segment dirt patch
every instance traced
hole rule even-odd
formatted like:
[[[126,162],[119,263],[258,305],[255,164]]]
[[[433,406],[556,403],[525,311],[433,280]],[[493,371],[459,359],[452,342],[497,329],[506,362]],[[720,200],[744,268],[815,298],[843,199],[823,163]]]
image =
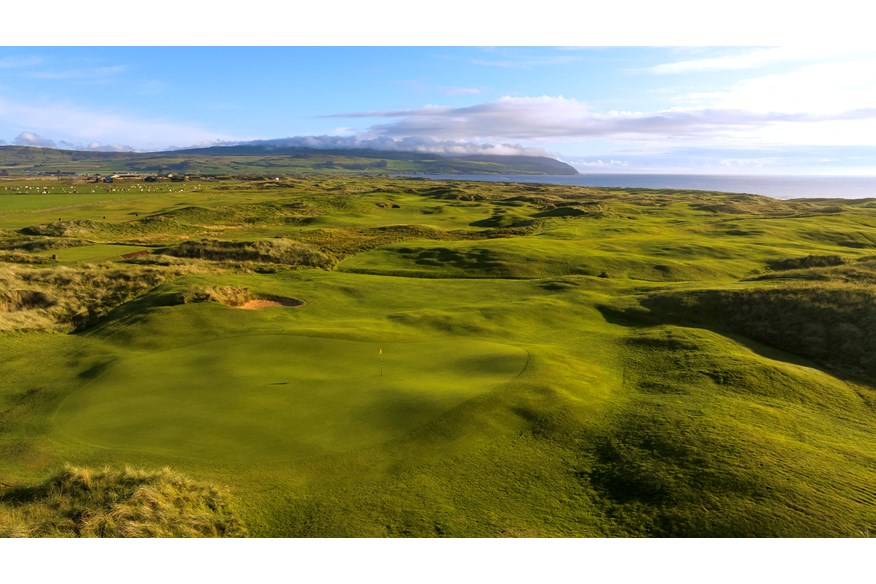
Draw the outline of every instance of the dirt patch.
[[[282,298],[278,299],[256,299],[250,300],[236,307],[237,308],[242,309],[253,310],[276,306],[296,307],[305,304],[304,301],[290,298]]]

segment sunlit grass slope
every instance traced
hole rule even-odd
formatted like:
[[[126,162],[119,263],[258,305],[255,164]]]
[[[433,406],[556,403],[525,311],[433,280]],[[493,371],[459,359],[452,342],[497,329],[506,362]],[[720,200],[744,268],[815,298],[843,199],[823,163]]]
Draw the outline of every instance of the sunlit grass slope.
[[[876,493],[872,489],[876,459],[872,434],[874,410],[852,387],[809,366],[766,358],[743,345],[704,330],[657,326],[634,331],[626,339],[624,403],[613,412],[611,431],[596,441],[590,479],[607,500],[609,513],[642,534],[670,536],[788,537],[839,536],[851,537],[871,534],[876,520]]]

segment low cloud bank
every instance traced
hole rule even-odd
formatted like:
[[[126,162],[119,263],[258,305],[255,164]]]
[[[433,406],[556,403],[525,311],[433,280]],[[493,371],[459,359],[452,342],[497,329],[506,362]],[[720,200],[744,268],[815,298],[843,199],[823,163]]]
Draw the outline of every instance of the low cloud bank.
[[[40,136],[35,133],[24,131],[19,134],[13,141],[14,145],[53,148],[57,148],[55,141]]]
[[[267,150],[287,148],[306,148],[328,150],[365,149],[384,151],[426,153],[451,156],[490,155],[513,155],[542,156],[556,158],[557,154],[538,148],[528,147],[518,144],[480,142],[456,140],[437,140],[420,136],[396,138],[385,136],[366,138],[355,136],[342,136],[323,135],[319,136],[297,136],[278,139],[243,141],[215,140],[186,146],[170,146],[163,150],[171,151],[220,146],[256,146]],[[144,151],[122,144],[106,144],[98,142],[82,143],[75,143],[65,140],[54,140],[30,131],[23,131],[12,141],[14,145],[86,151],[127,152]],[[0,144],[6,143],[0,139]]]
[[[13,145],[61,149],[69,150],[92,151],[123,152],[133,152],[135,149],[129,146],[118,144],[103,144],[99,142],[91,142],[87,144],[77,144],[69,142],[65,140],[56,141],[52,139],[43,137],[33,132],[27,131],[22,131],[13,141]],[[5,141],[0,140],[0,144],[5,144]]]
[[[387,151],[429,153],[455,156],[474,155],[506,155],[555,156],[543,149],[523,146],[519,144],[497,144],[482,142],[455,140],[438,140],[423,136],[392,137],[382,136],[367,138],[356,136],[323,136],[300,136],[278,139],[241,142],[228,142],[215,145],[247,145],[260,146],[267,149],[296,147],[320,149],[369,149]]]

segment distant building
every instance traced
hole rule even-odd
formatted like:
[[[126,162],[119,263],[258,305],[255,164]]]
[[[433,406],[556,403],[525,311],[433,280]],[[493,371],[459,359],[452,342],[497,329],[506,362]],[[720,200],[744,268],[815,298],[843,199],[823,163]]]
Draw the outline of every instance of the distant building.
[[[102,180],[107,183],[112,183],[118,180],[126,180],[130,181],[135,180],[144,180],[144,175],[137,173],[116,173],[116,174],[105,176]]]

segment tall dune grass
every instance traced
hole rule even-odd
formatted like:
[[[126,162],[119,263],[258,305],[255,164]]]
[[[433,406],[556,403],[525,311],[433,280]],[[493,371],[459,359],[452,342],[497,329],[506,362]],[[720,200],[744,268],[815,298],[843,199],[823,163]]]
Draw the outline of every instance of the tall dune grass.
[[[57,330],[68,330],[86,327],[115,307],[135,297],[178,272],[172,268],[138,266],[134,268],[107,264],[92,265],[88,264],[73,267],[55,266],[40,268],[8,265],[0,266],[0,331]]]
[[[0,537],[243,537],[247,532],[231,505],[228,493],[215,485],[194,481],[167,468],[157,471],[136,470],[128,467],[120,471],[107,468],[96,470],[68,465],[62,471],[38,486],[11,489],[0,496]]]

